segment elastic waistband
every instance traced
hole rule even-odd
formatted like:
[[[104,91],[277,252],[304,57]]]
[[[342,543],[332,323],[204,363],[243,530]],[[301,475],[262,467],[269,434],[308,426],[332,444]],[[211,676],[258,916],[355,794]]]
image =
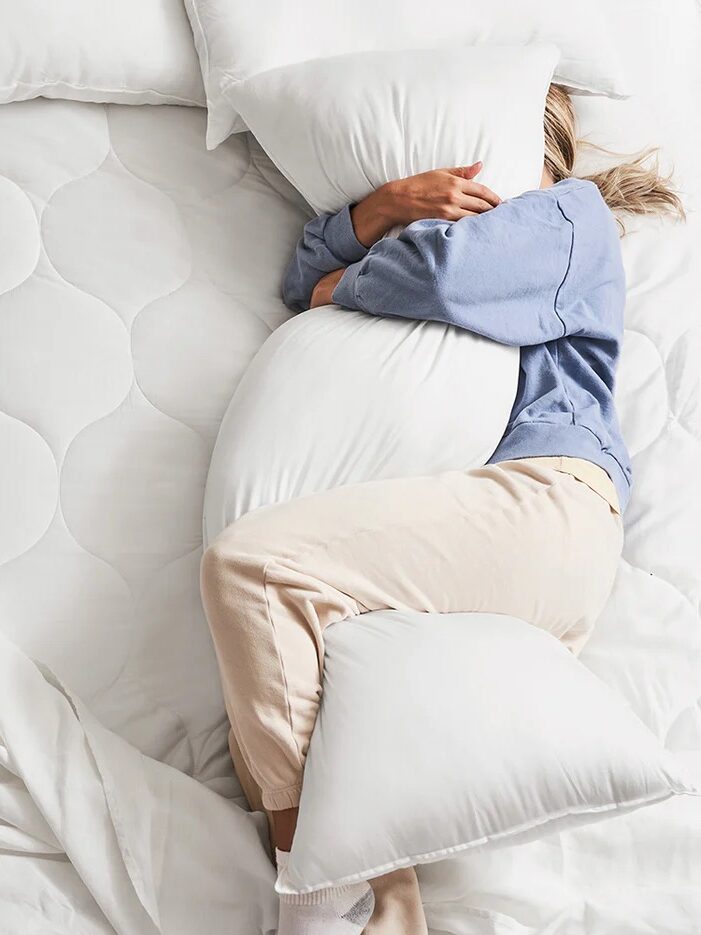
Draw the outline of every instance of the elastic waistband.
[[[572,475],[583,482],[607,501],[613,510],[620,515],[621,513],[619,498],[614,483],[606,471],[598,465],[585,459],[567,456],[531,456],[522,460],[536,461],[541,464]]]
[[[627,454],[623,448],[620,453],[620,461],[610,449],[605,449],[594,432],[581,424],[561,423],[549,423],[525,421],[516,425],[507,432],[489,459],[488,463],[525,458],[551,457],[590,463],[599,467],[608,475],[615,487],[618,498],[616,509],[622,513],[630,499],[630,467],[627,463]],[[604,493],[605,488],[592,480],[594,490],[608,500]],[[586,477],[577,470],[576,477],[588,484]]]

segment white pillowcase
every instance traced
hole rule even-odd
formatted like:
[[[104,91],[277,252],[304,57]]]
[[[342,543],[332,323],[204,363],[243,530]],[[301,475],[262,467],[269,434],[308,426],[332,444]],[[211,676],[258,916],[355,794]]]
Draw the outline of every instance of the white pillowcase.
[[[317,58],[359,51],[462,47],[479,43],[523,43],[550,40],[563,51],[556,72],[557,80],[577,90],[619,97],[627,94],[620,58],[612,42],[600,0],[530,0],[494,0],[487,2],[452,0],[437,7],[425,0],[356,0],[352,3],[336,3],[331,0],[308,0],[302,5],[278,0],[184,0],[192,25],[206,88],[209,114],[207,145],[212,148],[245,125],[227,92],[235,83],[275,67]]]
[[[442,615],[376,612],[332,625],[326,630],[325,680],[333,689],[325,691],[307,756],[298,823],[287,869],[275,885],[279,893],[303,893],[381,875],[396,868],[448,858],[473,847],[517,844],[559,830],[613,816],[683,793],[701,794],[699,787],[619,695],[597,678],[554,637],[521,620],[498,614],[460,614]]]
[[[429,474],[452,468],[467,468],[484,464],[504,432],[516,393],[519,363],[519,349],[498,344],[441,323],[378,318],[359,312],[344,311],[332,306],[301,313],[277,329],[266,341],[243,376],[223,420],[211,460],[204,502],[204,541],[206,547],[222,529],[249,510],[345,484],[383,478]]]
[[[305,62],[268,71],[230,89],[229,95],[268,155],[317,212],[336,211],[346,203],[359,200],[382,183],[430,169],[471,164],[480,158],[485,165],[478,179],[506,199],[539,186],[543,161],[543,115],[545,98],[558,56],[557,48],[547,43],[524,46],[481,46],[449,51],[431,50],[359,53]]]
[[[205,101],[201,75],[188,20],[180,0],[19,0],[0,0],[0,102],[28,100],[39,96],[98,102],[204,105]]]

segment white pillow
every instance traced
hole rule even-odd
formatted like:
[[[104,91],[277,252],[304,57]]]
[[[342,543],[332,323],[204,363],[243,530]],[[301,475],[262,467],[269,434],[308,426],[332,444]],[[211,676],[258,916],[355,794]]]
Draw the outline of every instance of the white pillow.
[[[204,501],[204,538],[205,548],[222,529],[249,510],[345,484],[388,477],[411,476],[482,465],[492,453],[504,432],[516,393],[519,364],[519,349],[500,345],[445,324],[375,317],[330,306],[301,313],[277,329],[265,342],[243,376],[223,420],[211,460]]]
[[[443,859],[475,847],[517,844],[553,832],[617,815],[682,793],[701,794],[701,789],[616,692],[599,680],[554,637],[521,620],[498,614],[415,614],[386,611],[371,613],[332,625],[326,631],[325,681],[334,688],[325,691],[307,755],[298,822],[287,870],[276,884],[278,893],[303,893],[377,876],[400,867]]]
[[[205,101],[200,70],[188,21],[180,0],[112,0],[0,0],[0,102],[28,100],[39,96],[101,102],[203,105]]]
[[[212,458],[205,497],[205,546],[228,524],[251,509],[344,484],[389,477],[412,476],[480,465],[492,454],[506,427],[518,384],[519,351],[441,323],[382,318],[331,307],[298,315],[276,331],[264,344],[241,381],[223,421]],[[362,54],[298,65],[261,75],[240,87],[263,145],[317,210],[332,210],[385,181],[423,169],[471,162],[479,153],[485,160],[485,175],[505,197],[537,186],[543,169],[543,104],[556,53],[552,45],[420,53],[421,67],[416,71],[414,53]],[[354,82],[345,81],[347,65]],[[331,107],[337,119],[325,119]]]
[[[305,62],[268,71],[230,89],[230,97],[269,156],[317,212],[337,210],[348,202],[359,200],[383,182],[435,168],[470,164],[480,158],[485,164],[479,179],[505,199],[539,186],[543,161],[543,115],[545,98],[559,52],[550,44],[536,44],[527,46],[483,46],[449,51],[431,50],[359,53]]]
[[[192,25],[206,89],[209,114],[207,144],[210,149],[246,125],[226,92],[238,82],[275,67],[320,57],[361,51],[460,47],[480,43],[524,43],[543,40],[554,42],[563,52],[556,72],[557,80],[576,90],[618,97],[627,95],[619,55],[612,42],[600,0],[530,0],[493,0],[486,2],[455,0],[436,6],[423,0],[357,0],[352,3],[338,3],[331,0],[308,0],[302,6],[282,0],[184,0]]]

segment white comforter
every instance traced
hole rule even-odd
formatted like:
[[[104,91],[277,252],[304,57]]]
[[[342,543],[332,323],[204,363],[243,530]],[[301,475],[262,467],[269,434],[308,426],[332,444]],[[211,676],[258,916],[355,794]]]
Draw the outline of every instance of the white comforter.
[[[277,899],[273,891],[274,872],[263,845],[267,840],[267,820],[262,812],[249,813],[178,771],[142,754],[115,734],[106,730],[78,699],[46,668],[37,666],[9,641],[0,635],[0,906],[1,933],[58,932],[79,935],[114,931],[144,935],[208,932],[274,932],[277,921]]]
[[[213,153],[204,152],[204,114],[173,107],[118,107],[39,100],[0,108],[0,488],[5,521],[0,531],[0,750],[0,933],[197,932],[263,935],[274,930],[275,905],[262,816],[245,814],[226,748],[226,723],[212,649],[198,594],[202,497],[208,461],[222,414],[244,368],[271,329],[287,317],[278,295],[280,274],[306,214],[299,200],[246,137],[235,138]],[[614,593],[582,660],[627,697],[642,718],[672,750],[701,752],[701,496],[701,409],[698,224],[693,214],[687,227],[644,222],[623,243],[629,289],[626,340],[616,397],[636,476],[625,547]],[[527,845],[422,866],[419,873],[432,935],[698,935],[701,917],[701,799],[681,799]],[[674,160],[690,206],[699,195],[698,76],[680,54],[679,61],[653,73],[643,59],[637,73],[645,107],[581,100],[585,129],[619,150],[659,141]],[[684,0],[684,38],[689,44],[695,4]],[[70,690],[61,687],[31,660],[47,664]]]

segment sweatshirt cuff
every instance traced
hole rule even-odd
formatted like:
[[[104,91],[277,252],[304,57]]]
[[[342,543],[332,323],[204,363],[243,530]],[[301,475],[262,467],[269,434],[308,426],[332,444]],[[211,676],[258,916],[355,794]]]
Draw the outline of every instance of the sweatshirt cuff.
[[[362,263],[358,262],[347,267],[332,293],[332,301],[337,304],[347,309],[356,310],[363,310],[357,294],[356,286],[358,278],[361,274]]]
[[[365,256],[369,248],[360,243],[355,234],[350,213],[351,205],[347,204],[343,209],[330,217],[324,228],[324,238],[329,249],[337,258],[347,264],[356,262]]]

